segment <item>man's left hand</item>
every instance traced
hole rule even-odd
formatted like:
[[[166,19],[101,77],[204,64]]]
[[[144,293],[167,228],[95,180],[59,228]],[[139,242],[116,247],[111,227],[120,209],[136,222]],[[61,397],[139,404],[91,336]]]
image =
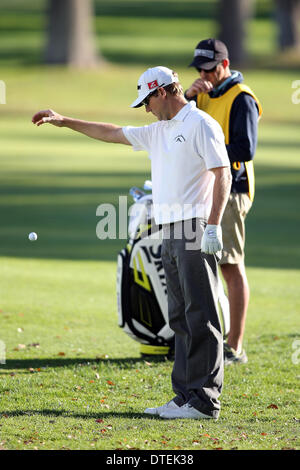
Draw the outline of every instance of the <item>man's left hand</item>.
[[[222,236],[222,230],[220,225],[212,225],[208,224],[205,229],[202,239],[201,244],[201,251],[207,254],[215,254],[219,251],[221,251],[223,247]]]

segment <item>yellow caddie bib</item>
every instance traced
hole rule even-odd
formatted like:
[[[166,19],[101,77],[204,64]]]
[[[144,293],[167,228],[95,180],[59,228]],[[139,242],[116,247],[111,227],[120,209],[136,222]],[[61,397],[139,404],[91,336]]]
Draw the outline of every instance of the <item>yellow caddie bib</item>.
[[[241,93],[246,93],[252,96],[255,100],[258,106],[259,116],[260,117],[262,113],[262,108],[258,99],[254,93],[247,85],[241,84],[236,84],[221,96],[212,99],[207,93],[200,93],[197,97],[197,107],[207,113],[217,121],[221,125],[225,138],[225,144],[229,144],[229,124],[231,108],[236,97]],[[253,160],[244,162],[247,175],[249,192],[247,193],[253,202],[255,190],[255,182]],[[241,162],[233,162],[232,166],[234,170],[239,170],[241,166]]]

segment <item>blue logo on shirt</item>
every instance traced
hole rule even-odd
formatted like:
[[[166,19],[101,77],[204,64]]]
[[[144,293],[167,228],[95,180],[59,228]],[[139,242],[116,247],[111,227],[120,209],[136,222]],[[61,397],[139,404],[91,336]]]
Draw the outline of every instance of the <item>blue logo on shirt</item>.
[[[176,136],[174,140],[176,141],[174,142],[185,142],[186,140],[184,136],[183,135],[179,135],[177,136]]]

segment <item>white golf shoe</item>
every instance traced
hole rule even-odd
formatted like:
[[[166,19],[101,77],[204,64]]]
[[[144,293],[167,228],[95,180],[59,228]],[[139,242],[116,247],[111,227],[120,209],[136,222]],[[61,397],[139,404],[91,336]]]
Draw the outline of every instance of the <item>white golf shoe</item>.
[[[174,411],[181,408],[173,401],[175,400],[170,400],[170,401],[163,405],[155,408],[148,408],[143,412],[146,414],[160,416],[163,411],[172,410]]]
[[[176,409],[174,408],[166,408],[160,413],[160,417],[162,418],[169,419],[187,419],[185,418],[194,419],[214,419],[213,417],[202,413],[189,404],[187,403],[182,406]]]

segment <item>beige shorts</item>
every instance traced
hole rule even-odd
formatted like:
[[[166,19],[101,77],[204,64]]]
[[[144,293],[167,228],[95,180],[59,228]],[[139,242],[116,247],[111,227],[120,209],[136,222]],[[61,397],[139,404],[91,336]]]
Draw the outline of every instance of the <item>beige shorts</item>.
[[[223,248],[222,257],[219,264],[238,264],[244,260],[245,232],[245,219],[252,205],[252,203],[247,193],[231,193],[227,204],[224,213],[221,225],[222,226],[223,244]]]

